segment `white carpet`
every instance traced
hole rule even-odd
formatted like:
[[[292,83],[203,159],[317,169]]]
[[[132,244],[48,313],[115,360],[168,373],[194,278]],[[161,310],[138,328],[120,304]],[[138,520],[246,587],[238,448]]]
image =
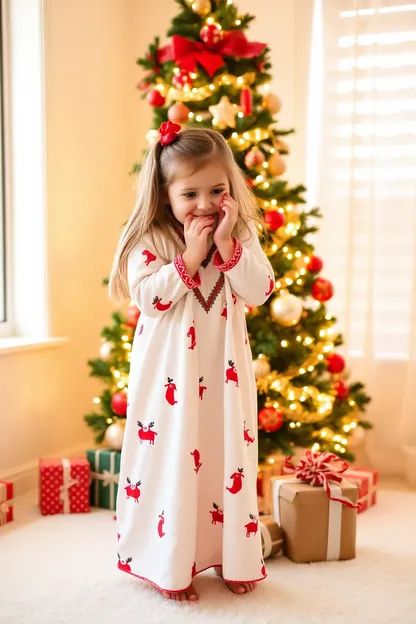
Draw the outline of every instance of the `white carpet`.
[[[382,484],[377,506],[358,516],[358,545],[357,560],[314,564],[295,564],[282,557],[266,561],[269,576],[252,595],[234,596],[225,588],[220,578],[209,571],[196,577],[195,584],[201,599],[196,604],[175,603],[165,600],[150,586],[116,569],[116,546],[115,523],[111,512],[94,509],[91,514],[41,517],[31,499],[16,502],[16,522],[0,528],[0,624],[195,624],[339,624],[416,624],[416,492],[399,483]]]

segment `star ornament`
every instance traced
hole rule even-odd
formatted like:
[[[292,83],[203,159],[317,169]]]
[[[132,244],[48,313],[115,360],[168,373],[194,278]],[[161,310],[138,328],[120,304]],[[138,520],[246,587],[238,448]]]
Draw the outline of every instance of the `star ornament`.
[[[240,107],[236,104],[232,104],[227,96],[223,96],[217,105],[210,106],[209,109],[210,112],[213,116],[213,124],[221,128],[230,127],[235,128],[236,124],[235,116],[241,111]]]

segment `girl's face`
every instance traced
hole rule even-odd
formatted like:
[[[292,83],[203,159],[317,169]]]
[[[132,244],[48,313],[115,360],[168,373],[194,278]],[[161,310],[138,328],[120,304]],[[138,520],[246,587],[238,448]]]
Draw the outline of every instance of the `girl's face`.
[[[190,174],[185,170],[179,174],[169,186],[168,191],[168,196],[172,211],[175,217],[180,223],[184,224],[186,218],[189,213],[196,217],[210,215],[216,215],[214,226],[218,225],[219,207],[222,197],[225,192],[230,192],[230,187],[228,178],[223,166],[214,163],[210,163],[205,165],[200,169],[195,172]]]

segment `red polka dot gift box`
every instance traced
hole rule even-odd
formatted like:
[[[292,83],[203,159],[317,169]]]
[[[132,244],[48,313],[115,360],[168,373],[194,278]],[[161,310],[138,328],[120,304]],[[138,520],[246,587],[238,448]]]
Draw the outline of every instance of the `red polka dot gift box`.
[[[0,480],[0,526],[1,526],[9,522],[13,521],[13,508],[11,503],[13,496],[13,484],[8,481]]]
[[[40,496],[40,510],[42,515],[49,515],[67,513],[88,513],[90,509],[89,493],[90,485],[90,466],[87,458],[63,458],[59,459],[40,459],[39,466]]]

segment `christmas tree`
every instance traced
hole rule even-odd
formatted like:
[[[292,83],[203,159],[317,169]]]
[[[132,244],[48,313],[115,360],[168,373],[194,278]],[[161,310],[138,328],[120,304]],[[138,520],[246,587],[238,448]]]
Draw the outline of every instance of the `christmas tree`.
[[[290,187],[282,177],[286,169],[285,157],[290,148],[284,139],[294,131],[280,128],[276,116],[281,107],[281,99],[270,91],[271,69],[267,44],[249,41],[245,33],[254,16],[240,13],[232,0],[176,0],[180,8],[167,35],[171,40],[161,48],[157,37],[149,46],[145,56],[136,62],[146,71],[137,87],[154,111],[152,128],[146,136],[150,142],[158,138],[157,127],[168,120],[187,126],[214,128],[223,134],[242,169],[264,215],[264,227],[259,232],[263,247],[275,270],[276,282],[275,291],[266,304],[258,308],[246,307],[247,322],[258,392],[259,427],[258,437],[260,461],[279,450],[288,455],[298,446],[333,452],[350,460],[353,456],[348,446],[348,438],[359,428],[370,428],[370,423],[360,417],[369,400],[362,383],[349,383],[344,358],[334,350],[343,343],[342,335],[335,332],[335,319],[327,310],[325,304],[333,295],[332,283],[320,275],[323,264],[314,251],[310,235],[317,231],[314,219],[321,216],[318,208],[306,209],[305,186]],[[129,361],[132,340],[140,314],[135,305],[130,303],[126,316],[114,312],[112,326],[103,328],[100,358],[89,361],[92,375],[100,378],[108,385],[102,395],[93,400],[101,405],[101,413],[88,414],[85,418],[97,433],[97,442],[104,440],[113,447],[121,444],[123,418],[126,414]],[[132,174],[141,170],[139,161],[132,166]]]

